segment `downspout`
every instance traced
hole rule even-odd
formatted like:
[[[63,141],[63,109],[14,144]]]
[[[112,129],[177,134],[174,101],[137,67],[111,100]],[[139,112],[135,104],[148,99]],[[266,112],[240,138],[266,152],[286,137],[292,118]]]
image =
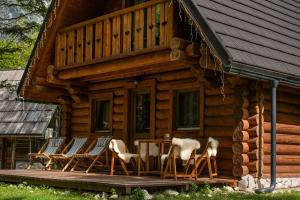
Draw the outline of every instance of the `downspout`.
[[[277,89],[279,82],[280,81],[274,80],[272,81],[271,96],[271,180],[270,187],[268,188],[261,188],[254,191],[257,193],[268,193],[273,192],[276,186],[276,112],[277,104],[276,106],[277,100]]]

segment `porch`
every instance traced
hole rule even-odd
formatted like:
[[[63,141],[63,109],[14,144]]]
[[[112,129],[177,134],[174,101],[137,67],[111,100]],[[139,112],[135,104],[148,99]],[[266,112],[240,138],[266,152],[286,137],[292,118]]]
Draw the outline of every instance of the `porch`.
[[[214,185],[226,185],[235,186],[237,182],[235,179],[227,177],[222,177],[211,179],[204,177],[200,178],[196,181],[192,180],[185,180],[163,179],[153,176],[143,176],[145,177],[132,176],[116,175],[112,176],[104,174],[88,173],[90,174],[75,172],[47,171],[35,170],[0,170],[0,182],[18,183],[27,182],[28,184],[39,185],[46,185],[52,187],[65,188],[69,189],[93,191],[98,192],[110,192],[111,188],[114,188],[120,194],[129,194],[135,188],[144,188],[151,191],[157,191],[170,188],[174,189],[189,190],[191,184],[195,183],[199,185],[206,183]]]

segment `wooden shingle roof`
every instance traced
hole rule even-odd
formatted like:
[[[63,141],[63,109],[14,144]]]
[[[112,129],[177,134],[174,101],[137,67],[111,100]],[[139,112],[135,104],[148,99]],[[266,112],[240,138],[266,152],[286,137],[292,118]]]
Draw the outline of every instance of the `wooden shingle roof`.
[[[181,0],[181,2],[196,24],[202,28],[209,40],[216,49],[226,66],[226,71],[247,76],[252,76],[257,78],[276,79],[284,83],[300,86],[300,0]]]
[[[39,137],[43,135],[49,123],[52,118],[57,107],[56,105],[19,101],[17,97],[16,88],[10,89],[3,87],[0,90],[0,137],[11,136],[25,136],[30,135]],[[22,70],[8,70],[4,71],[0,71],[0,82],[4,81],[8,84],[13,85],[17,85],[20,81],[24,71]]]

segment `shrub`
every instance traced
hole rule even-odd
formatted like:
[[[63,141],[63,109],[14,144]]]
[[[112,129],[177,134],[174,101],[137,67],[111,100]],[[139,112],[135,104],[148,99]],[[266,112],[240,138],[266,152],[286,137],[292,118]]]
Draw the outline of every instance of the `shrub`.
[[[131,195],[130,198],[132,200],[143,200],[145,199],[145,195],[144,192],[141,188],[137,188],[133,190]]]
[[[191,192],[195,193],[198,192],[199,188],[197,184],[193,183],[191,185]]]

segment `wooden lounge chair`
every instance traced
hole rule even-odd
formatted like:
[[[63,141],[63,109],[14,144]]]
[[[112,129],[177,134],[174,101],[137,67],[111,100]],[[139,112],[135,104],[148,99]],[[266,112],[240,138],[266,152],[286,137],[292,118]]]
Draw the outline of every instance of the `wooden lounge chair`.
[[[41,148],[38,153],[30,153],[28,154],[30,163],[29,162],[29,166],[27,168],[28,170],[31,169],[32,165],[35,160],[39,159],[42,164],[44,164],[43,161],[43,160],[48,159],[48,161],[45,167],[48,167],[50,163],[50,157],[52,154],[56,154],[62,147],[64,143],[65,139],[64,137],[61,137],[57,138],[51,138],[47,140]]]
[[[75,162],[75,164],[71,170],[71,171],[75,171],[76,168],[80,163],[83,159],[87,159],[93,162],[91,164],[86,167],[88,167],[86,171],[84,172],[88,173],[96,164],[100,164],[98,165],[103,166],[105,165],[100,161],[99,160],[103,153],[107,151],[109,144],[111,140],[111,137],[100,137],[93,141],[84,154],[75,154],[72,158],[70,162]]]
[[[187,138],[183,139],[177,138],[173,138],[172,140],[172,144],[169,150],[168,154],[166,154],[162,155],[161,159],[162,167],[161,166],[162,172],[162,178],[170,177],[174,177],[177,181],[177,178],[193,178],[197,179],[197,171],[195,170],[195,166],[190,164],[191,163],[195,163],[196,159],[195,161],[196,150],[201,148],[200,147],[200,142],[196,140]],[[178,172],[178,170],[176,164],[177,160],[181,160],[183,168],[182,172]]]
[[[208,169],[209,177],[212,178],[213,178],[218,176],[218,172],[216,160],[217,151],[219,144],[218,140],[209,137],[207,144],[202,154],[194,156],[196,157],[195,167],[196,171],[196,172],[199,176],[201,174],[205,166],[207,165]],[[212,167],[212,162],[213,164],[213,170]]]
[[[50,155],[50,160],[49,169],[51,169],[51,165],[55,162],[58,161],[62,166],[66,163],[67,163],[62,170],[63,171],[64,171],[68,168],[71,163],[70,160],[71,162],[72,157],[76,154],[83,152],[83,148],[85,145],[87,141],[87,138],[85,138],[75,137],[77,138],[73,138],[69,143],[63,150],[61,153],[62,154],[56,154]]]
[[[126,165],[127,164],[131,163],[134,167],[136,167],[137,159],[139,155],[137,154],[135,154],[129,153],[128,149],[125,144],[122,140],[118,140],[112,139],[109,145],[109,149],[112,151],[112,155],[111,166],[110,175],[113,175],[114,171],[115,163],[115,159],[118,159],[120,162],[122,168],[126,175],[129,175]]]

